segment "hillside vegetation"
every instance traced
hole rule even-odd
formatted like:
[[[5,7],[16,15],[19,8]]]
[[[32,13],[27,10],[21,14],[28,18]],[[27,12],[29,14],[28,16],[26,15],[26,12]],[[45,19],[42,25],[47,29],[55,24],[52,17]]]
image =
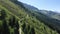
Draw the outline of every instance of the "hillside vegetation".
[[[57,31],[52,29],[46,25],[41,21],[39,20],[34,16],[33,17],[31,13],[28,13],[29,10],[25,8],[22,4],[21,2],[19,6],[17,3],[14,3],[18,1],[16,0],[11,1],[13,0],[0,0],[0,34],[21,34],[19,33],[24,34],[59,34]],[[20,29],[21,29],[21,30],[20,31]]]

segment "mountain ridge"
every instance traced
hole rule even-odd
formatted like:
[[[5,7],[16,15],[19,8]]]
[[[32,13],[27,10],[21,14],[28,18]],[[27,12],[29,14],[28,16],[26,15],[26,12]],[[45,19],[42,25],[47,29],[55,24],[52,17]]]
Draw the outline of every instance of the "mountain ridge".
[[[48,16],[52,18],[60,20],[60,19],[59,16],[60,18],[60,13],[52,11],[44,10],[40,10],[37,8],[27,4],[22,3],[24,4],[22,5],[26,6],[24,7],[32,11],[36,11]],[[31,7],[32,7],[32,8],[31,9]]]

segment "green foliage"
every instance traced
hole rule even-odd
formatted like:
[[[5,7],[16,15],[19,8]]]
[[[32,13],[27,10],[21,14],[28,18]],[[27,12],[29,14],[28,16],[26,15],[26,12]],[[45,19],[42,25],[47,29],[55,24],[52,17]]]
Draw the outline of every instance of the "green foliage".
[[[6,15],[5,11],[3,10],[1,10],[0,13],[0,20],[5,19]]]

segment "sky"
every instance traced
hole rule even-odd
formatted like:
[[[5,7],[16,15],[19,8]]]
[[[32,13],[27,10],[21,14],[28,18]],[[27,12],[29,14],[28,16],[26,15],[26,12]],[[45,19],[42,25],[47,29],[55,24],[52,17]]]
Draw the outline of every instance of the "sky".
[[[31,5],[39,9],[40,10],[49,10],[57,12],[60,12],[60,0],[18,0],[18,1]]]

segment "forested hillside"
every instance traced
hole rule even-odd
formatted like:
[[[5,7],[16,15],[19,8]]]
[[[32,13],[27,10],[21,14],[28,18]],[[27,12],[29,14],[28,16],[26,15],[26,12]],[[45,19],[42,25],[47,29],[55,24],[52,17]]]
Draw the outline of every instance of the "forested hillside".
[[[18,0],[0,0],[0,34],[59,34],[57,30],[56,32],[55,28],[54,30],[48,26],[42,21],[37,18],[35,17],[37,16],[33,16],[36,14],[37,15],[36,13],[32,14],[30,10],[26,9],[22,4],[23,3],[16,1]],[[19,3],[19,4],[18,5],[18,3]]]

